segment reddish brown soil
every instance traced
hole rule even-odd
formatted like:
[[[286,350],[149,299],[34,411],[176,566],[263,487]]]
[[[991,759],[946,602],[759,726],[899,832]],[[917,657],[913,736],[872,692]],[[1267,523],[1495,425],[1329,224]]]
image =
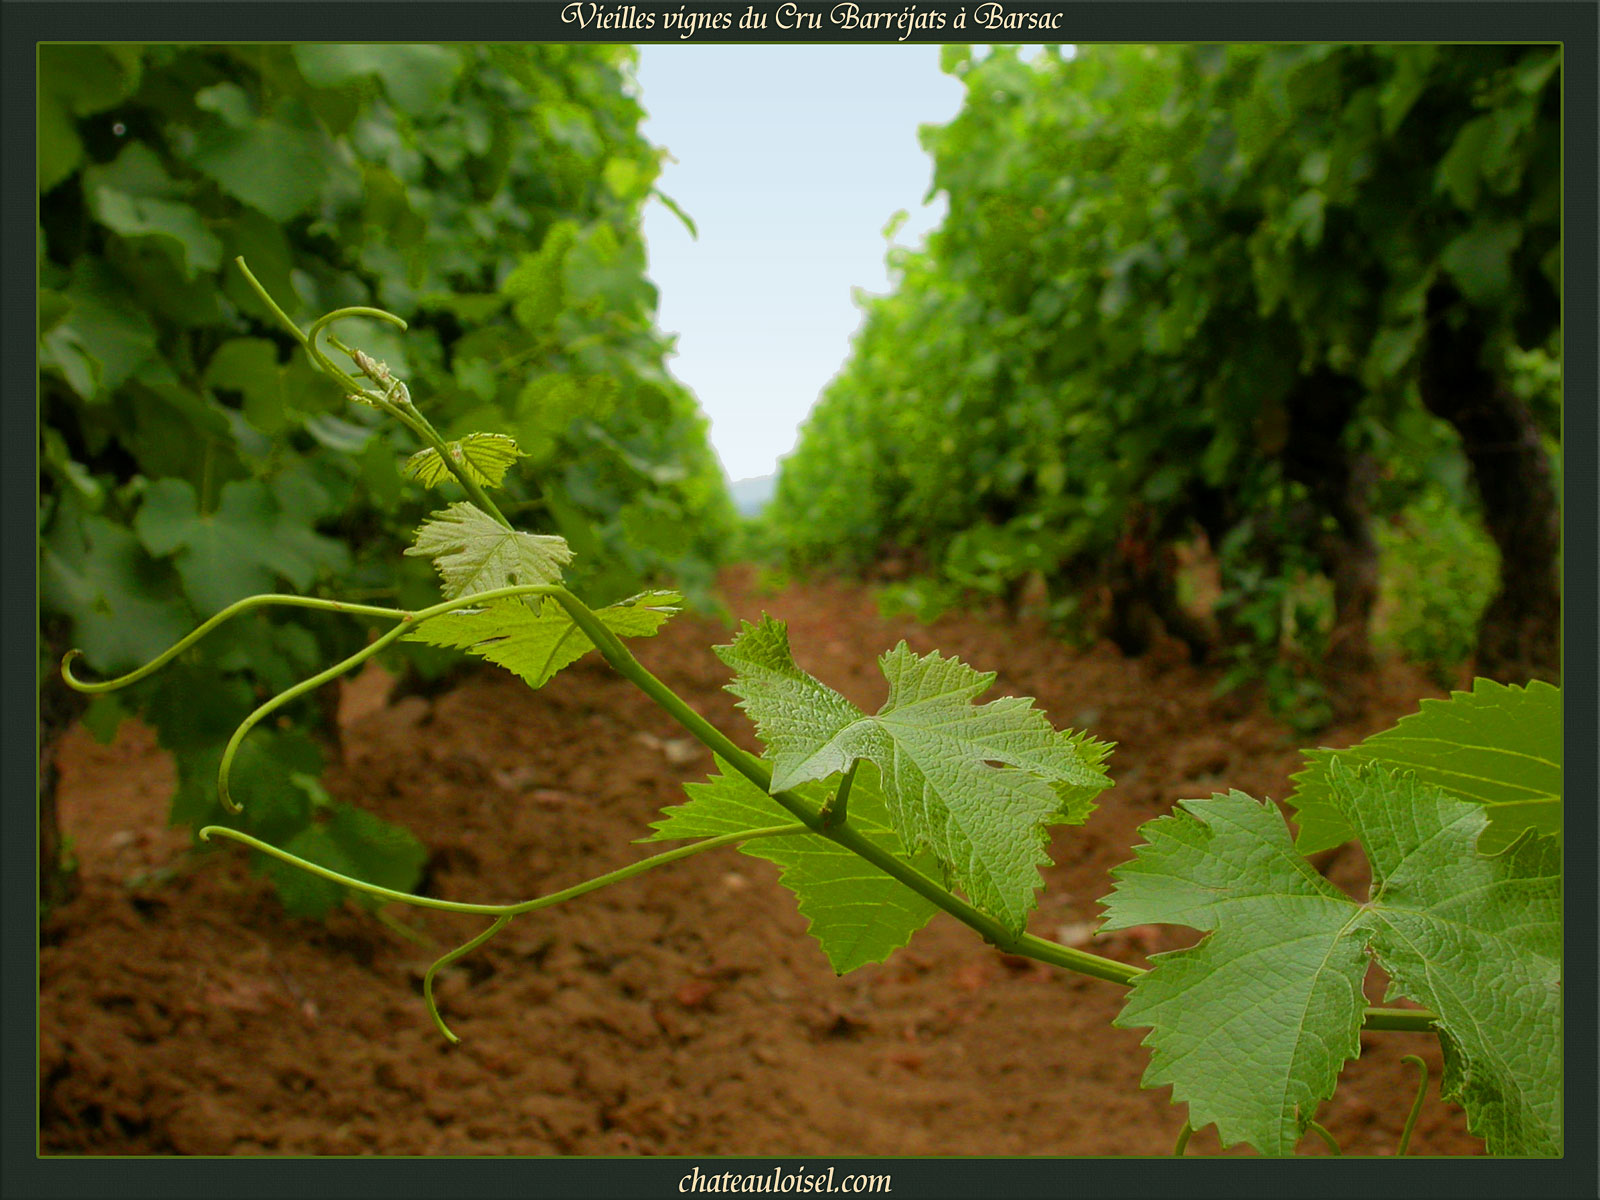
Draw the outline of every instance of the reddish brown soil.
[[[835,978],[769,864],[725,848],[520,920],[441,977],[440,1005],[463,1043],[448,1047],[424,1011],[419,984],[432,957],[483,928],[471,917],[391,907],[427,945],[354,908],[321,923],[287,918],[237,847],[192,857],[185,833],[164,828],[172,768],[144,730],[128,725],[108,748],[75,729],[60,749],[62,819],[82,865],[83,893],[47,921],[42,944],[41,1143],[44,1154],[509,1154],[1146,1155],[1168,1153],[1184,1117],[1164,1090],[1141,1091],[1142,1032],[1111,1029],[1122,988],[998,954],[942,914],[890,962]],[[632,840],[711,763],[660,711],[592,656],[536,694],[505,673],[484,671],[433,701],[413,696],[388,705],[369,677],[344,695],[346,761],[327,774],[330,792],[413,828],[432,850],[426,887],[433,896],[503,902],[545,893],[641,857]],[[799,661],[864,706],[882,702],[875,655],[901,638],[999,672],[997,693],[1033,694],[1054,720],[1115,740],[1114,788],[1086,828],[1058,830],[1034,932],[1070,939],[1096,917],[1111,868],[1128,857],[1137,826],[1183,798],[1230,786],[1281,798],[1299,759],[1287,731],[1236,697],[1212,699],[1215,676],[1162,653],[1129,662],[1107,647],[1074,652],[1029,625],[966,614],[925,626],[880,617],[866,589],[810,583],[763,595],[750,572],[733,572],[726,586],[732,612],[785,617]],[[1439,1057],[1432,1038],[1371,1033],[1321,1118],[1350,1154],[1392,1154],[1416,1083],[1401,1055],[1420,1051],[1434,1079],[1412,1152],[1480,1154],[1458,1110],[1438,1100]],[[684,616],[635,650],[651,669],[745,745],[754,743],[709,646],[728,639],[726,624]],[[1318,739],[1340,745],[1390,723],[1437,690],[1414,672],[1389,666],[1346,698],[1359,715]],[[1098,941],[1097,951],[1134,962],[1193,935],[1154,927]],[[1345,850],[1328,868],[1338,883],[1362,887],[1360,854]],[[1190,1153],[1218,1152],[1211,1129],[1193,1140]]]

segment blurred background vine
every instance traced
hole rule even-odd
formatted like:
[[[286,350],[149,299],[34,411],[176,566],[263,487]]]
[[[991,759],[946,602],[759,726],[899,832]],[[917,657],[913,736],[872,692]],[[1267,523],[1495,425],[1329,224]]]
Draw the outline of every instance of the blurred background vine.
[[[926,582],[894,583],[890,603],[948,605],[953,593],[1036,602],[1137,655],[1162,636],[1180,639],[1194,657],[1230,664],[1225,684],[1264,679],[1275,707],[1306,731],[1327,722],[1343,681],[1371,666],[1375,651],[1398,649],[1449,679],[1466,663],[1497,679],[1555,678],[1559,665],[1560,201],[1560,49],[1548,45],[1054,46],[1027,60],[1014,48],[946,47],[943,67],[965,83],[966,102],[954,121],[922,130],[949,213],[921,250],[892,249],[893,293],[864,301],[864,324],[781,473],[766,532],[794,564],[869,569],[908,558]]]

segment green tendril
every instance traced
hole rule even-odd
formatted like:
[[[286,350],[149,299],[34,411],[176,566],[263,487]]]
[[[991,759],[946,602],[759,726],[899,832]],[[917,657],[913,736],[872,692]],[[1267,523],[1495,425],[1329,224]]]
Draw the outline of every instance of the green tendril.
[[[1311,1132],[1317,1135],[1325,1144],[1333,1156],[1342,1156],[1342,1151],[1338,1143],[1331,1133],[1317,1121],[1311,1121],[1308,1127]]]
[[[307,336],[289,317],[249,269],[243,257],[236,257],[234,261],[249,284],[256,294],[290,334],[303,346],[308,342]]]
[[[396,380],[385,394],[371,392],[332,360],[322,347],[323,337],[338,350],[354,359],[356,352],[328,330],[338,320],[354,317],[368,317],[385,321],[403,330],[408,328],[406,320],[386,310],[367,306],[349,306],[332,311],[317,319],[306,333],[301,333],[250,272],[242,259],[235,260],[256,292],[299,341],[315,366],[336,381],[350,394],[360,397],[402,423],[425,445],[435,450],[475,504],[508,528],[510,523],[481,486],[462,465],[454,460],[440,434],[414,406],[396,403],[393,398],[401,383]]]
[[[499,916],[511,906],[479,904],[444,900],[397,891],[350,877],[295,855],[230,826],[208,825],[199,830],[198,838],[208,843],[216,836],[239,842],[253,849],[303,870],[310,874],[381,899],[407,904],[414,907],[476,915]]]
[[[320,338],[330,324],[339,320],[354,317],[367,317],[382,320],[403,330],[408,328],[407,323],[400,317],[385,310],[366,306],[349,306],[332,311],[319,318],[311,325],[303,344],[308,354],[323,371],[336,379],[353,391],[364,391],[354,378],[333,363],[320,346]]]
[[[81,693],[94,694],[109,692],[128,686],[152,674],[229,619],[255,608],[269,606],[301,607],[350,615],[400,619],[408,615],[402,610],[310,597],[267,593],[244,598],[221,610],[148,663],[121,676],[97,682],[82,680],[73,674],[71,667],[82,655],[82,651],[75,648],[66,652],[61,665],[61,675],[68,686]]]
[[[217,781],[219,798],[225,810],[237,815],[244,809],[231,795],[230,783],[232,763],[245,737],[265,718],[292,701],[360,665],[421,622],[506,595],[515,595],[546,588],[550,585],[531,585],[489,591],[445,601],[418,612],[354,605],[337,605],[338,610],[398,619],[395,626],[347,658],[271,697],[246,717],[231,735],[219,763]],[[241,601],[221,612],[155,661],[112,684],[118,687],[147,675],[228,616],[250,604],[269,602],[297,603],[309,607],[331,607],[335,603],[291,597],[260,596]],[[80,686],[80,690],[110,690],[110,684]],[[74,650],[63,664],[63,672],[67,674]]]
[[[253,728],[273,712],[299,697],[336,678],[370,658],[407,631],[411,623],[403,618],[399,624],[343,660],[273,696],[248,715],[234,731],[225,748],[218,770],[218,794],[225,809],[234,814],[242,813],[242,807],[230,795],[229,782],[233,760],[244,739]]]
[[[1410,1141],[1424,1103],[1430,1074],[1427,1062],[1415,1055],[1406,1055],[1401,1058],[1402,1063],[1414,1063],[1420,1072],[1418,1089],[1403,1130],[1396,1152],[1396,1157],[1402,1157],[1407,1154]]]
[[[1184,1156],[1188,1144],[1194,1132],[1193,1126],[1186,1119],[1179,1132],[1172,1155],[1176,1157]]]
[[[459,1041],[441,1018],[432,993],[432,980],[439,970],[485,943],[516,916],[552,906],[660,867],[721,847],[769,837],[786,836],[807,833],[807,827],[799,823],[729,833],[698,841],[647,858],[548,895],[514,904],[492,905],[442,900],[393,890],[348,876],[274,846],[244,832],[225,826],[204,826],[199,832],[199,839],[208,843],[214,835],[234,840],[316,876],[377,898],[424,908],[497,918],[488,929],[435,962],[424,977],[424,996],[435,1023],[446,1038],[453,1044]]]
[[[702,840],[655,855],[548,895],[525,901],[507,904],[486,904],[444,900],[394,890],[354,878],[315,863],[228,826],[211,825],[200,829],[199,838],[205,842],[218,835],[239,842],[319,877],[377,898],[435,910],[486,916],[519,915],[555,905],[654,869],[707,851],[756,839],[805,833],[807,829],[800,823],[733,832]]]
[[[449,1028],[438,1009],[433,990],[434,977],[443,968],[481,946],[513,920],[512,913],[503,913],[486,929],[469,941],[442,956],[430,966],[424,977],[423,988],[425,1003],[436,1026],[449,1043],[458,1045],[460,1040]]]

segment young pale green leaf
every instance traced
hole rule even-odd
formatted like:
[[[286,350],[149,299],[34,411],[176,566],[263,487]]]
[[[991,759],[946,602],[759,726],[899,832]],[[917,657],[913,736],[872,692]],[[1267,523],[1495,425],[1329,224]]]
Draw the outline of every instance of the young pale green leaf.
[[[448,600],[512,585],[557,583],[561,577],[561,566],[571,561],[571,552],[563,538],[551,535],[536,535],[508,529],[471,503],[457,502],[436,513],[419,528],[414,544],[402,553],[432,558],[442,578],[444,595]]]
[[[1207,932],[1195,947],[1154,957],[1152,969],[1135,981],[1117,1026],[1151,1028],[1145,1087],[1172,1085],[1174,1101],[1188,1102],[1193,1127],[1215,1123],[1224,1145],[1244,1140],[1266,1154],[1290,1154],[1359,1044],[1368,953],[1391,974],[1393,992],[1426,1005],[1436,1013],[1446,1060],[1444,1095],[1461,1100],[1472,1128],[1496,1155],[1560,1154],[1560,854],[1555,838],[1523,838],[1507,853],[1488,857],[1474,850],[1487,819],[1483,809],[1409,776],[1397,778],[1378,762],[1365,765],[1358,776],[1337,759],[1328,766],[1332,803],[1361,839],[1373,868],[1371,900],[1359,905],[1329,884],[1293,848],[1286,823],[1274,807],[1238,792],[1182,802],[1179,812],[1143,826],[1148,843],[1114,873],[1119,881],[1107,902],[1107,929],[1166,922]]]
[[[1076,734],[1055,730],[1028,698],[1006,697],[980,706],[972,703],[996,678],[936,653],[915,656],[903,642],[879,659],[890,686],[889,698],[877,714],[869,716],[793,663],[784,624],[765,618],[757,626],[746,623],[735,643],[715,650],[738,674],[729,686],[755,721],[773,759],[773,791],[828,777],[863,759],[879,766],[891,822],[911,851],[929,848],[971,900],[1014,932],[1021,932],[1041,881],[1036,867],[1047,861],[1045,826],[1088,815],[1087,797],[1110,785],[1100,761],[1106,750]]]
[[[774,862],[783,870],[779,881],[796,895],[799,909],[836,973],[844,974],[865,964],[882,961],[900,947],[938,911],[931,902],[823,835],[808,832],[791,836],[757,839],[740,847],[745,853]],[[795,819],[770,796],[718,759],[718,772],[705,783],[685,785],[690,802],[665,809],[649,840],[710,837],[787,823]],[[892,828],[877,772],[869,763],[858,770],[848,800],[849,824],[890,854],[906,859],[904,847]],[[925,874],[938,878],[938,864],[925,854],[906,860]],[[820,807],[829,792],[824,785],[812,783],[798,789]]]
[[[593,643],[555,599],[544,597],[528,604],[515,597],[494,601],[481,608],[448,613],[422,623],[404,639],[442,647],[465,650],[514,672],[535,688],[543,687],[555,674],[593,648]],[[678,592],[649,591],[596,611],[596,615],[609,630],[621,637],[652,636],[677,610],[683,598]]]
[[[493,433],[472,433],[445,445],[452,458],[474,482],[487,487],[500,487],[506,472],[522,453],[514,439],[506,435]],[[416,479],[425,487],[434,487],[453,477],[450,467],[436,450],[430,447],[411,455],[404,466],[405,474]]]
[[[1414,772],[1418,779],[1485,807],[1489,822],[1478,849],[1489,854],[1507,847],[1527,828],[1560,835],[1563,763],[1561,689],[1537,680],[1521,688],[1478,678],[1471,692],[1454,692],[1449,700],[1423,699],[1419,711],[1344,751],[1321,749],[1307,752],[1308,766],[1294,777],[1296,787],[1287,802],[1297,808],[1298,850],[1307,854],[1344,843],[1355,833],[1333,801],[1327,766],[1336,754],[1360,762],[1380,762],[1396,770]]]

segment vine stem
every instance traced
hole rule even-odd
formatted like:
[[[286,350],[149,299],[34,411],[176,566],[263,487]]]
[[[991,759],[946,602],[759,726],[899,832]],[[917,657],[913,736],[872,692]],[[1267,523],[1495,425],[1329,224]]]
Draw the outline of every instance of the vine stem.
[[[203,842],[219,836],[241,843],[322,878],[380,899],[402,903],[417,907],[464,914],[510,918],[561,903],[665,865],[714,849],[751,840],[804,833],[805,826],[795,823],[719,835],[657,854],[550,894],[529,900],[506,904],[486,904],[445,900],[398,891],[360,880],[315,863],[231,827],[214,825],[202,827],[198,835]]]
[[[442,968],[471,952],[489,940],[513,919],[513,914],[503,913],[485,930],[472,939],[441,957],[430,966],[424,977],[423,988],[425,1003],[436,1026],[445,1039],[452,1044],[459,1044],[460,1039],[448,1026],[438,1008],[433,989],[433,983],[436,975]]]
[[[860,761],[855,759],[845,771],[834,793],[821,808],[819,815],[823,827],[832,828],[846,821],[848,799]]]
[[[425,444],[434,450],[476,504],[509,528],[509,523],[481,486],[451,454],[439,433],[414,406],[395,404],[389,397],[371,392],[331,360],[318,343],[319,336],[335,321],[349,317],[362,316],[383,320],[404,330],[409,326],[402,318],[385,310],[364,306],[350,306],[326,314],[313,323],[309,332],[303,332],[276,302],[250,270],[241,256],[234,261],[253,290],[283,326],[299,343],[317,367],[334,379],[350,393],[398,420]]]
[[[63,663],[63,676],[81,691],[108,691],[143,678],[230,617],[259,605],[282,604],[398,620],[397,626],[348,658],[273,698],[251,715],[230,740],[218,781],[226,798],[226,771],[245,733],[277,707],[349,670],[400,636],[436,616],[514,596],[539,595],[555,599],[613,667],[653,699],[692,735],[796,817],[804,828],[844,846],[975,931],[998,949],[1110,982],[1131,986],[1144,970],[1027,933],[1015,935],[994,919],[867,839],[846,822],[829,825],[825,813],[792,791],[770,793],[771,771],[761,759],[737,746],[645,668],[587,605],[560,584],[512,585],[450,600],[414,612],[271,593],[242,600],[219,613],[146,666],[115,679],[96,684],[75,679],[69,665],[80,652],[70,651]],[[1427,1010],[1369,1007],[1364,1014],[1365,1029],[1430,1033],[1437,1017]],[[453,910],[495,915],[502,910],[495,905]],[[296,863],[300,861],[261,844],[257,847]],[[356,887],[359,883],[342,876],[335,880]],[[404,900],[405,893],[392,893],[386,898]],[[306,865],[317,874],[326,870]]]
[[[1142,973],[1136,968],[1026,934],[1015,936],[1004,926],[869,841],[842,819],[849,788],[848,777],[836,795],[840,811],[815,812],[804,799],[786,790],[773,797],[810,830],[824,835],[884,871],[973,929],[996,947],[1125,985]],[[758,758],[739,748],[637,661],[617,636],[577,597],[559,585],[535,585],[480,593],[471,598],[479,604],[502,595],[547,595],[557,600],[610,664],[660,705],[694,736],[766,793],[771,794],[771,770]],[[366,391],[328,359],[316,342],[319,334],[342,315],[377,315],[405,328],[401,318],[375,310],[338,310],[319,319],[306,334],[298,329],[239,258],[235,260],[254,290],[297,339],[320,368],[401,421],[439,454],[477,503],[508,529],[513,527],[447,451],[437,433],[413,406],[401,407]],[[413,624],[461,606],[459,601],[412,614]],[[347,669],[355,662],[348,660],[329,671]],[[302,686],[317,687],[316,680]]]
[[[821,813],[792,791],[771,792],[771,771],[765,762],[736,745],[647,670],[583,602],[559,585],[546,585],[542,590],[559,602],[600,651],[606,661],[664,708],[679,724],[805,824],[808,829],[847,848],[965,924],[998,949],[1115,983],[1130,985],[1145,971],[1129,965],[1026,933],[1014,935],[1000,923],[870,841],[847,823],[830,827]],[[1365,1029],[1431,1033],[1436,1016],[1425,1010],[1369,1007],[1364,1014]]]
[[[1308,1125],[1308,1129],[1322,1140],[1333,1156],[1342,1156],[1342,1150],[1337,1141],[1329,1131],[1319,1123],[1313,1120]]]
[[[1144,970],[1009,928],[874,844],[843,819],[852,776],[847,774],[833,798],[818,809],[792,791],[771,792],[771,770],[760,758],[740,748],[636,660],[621,640],[578,598],[559,584],[499,588],[399,616],[400,623],[365,649],[268,701],[245,721],[230,742],[219,784],[225,788],[226,767],[247,730],[276,708],[350,668],[419,623],[436,615],[510,595],[545,595],[557,601],[612,667],[644,692],[696,738],[799,820],[800,828],[830,839],[895,879],[975,931],[996,948],[1090,976],[1130,986]],[[330,360],[318,344],[318,337],[336,320],[350,316],[372,316],[406,329],[403,319],[379,309],[345,308],[324,315],[304,334],[253,275],[242,258],[235,259],[250,286],[320,368],[366,402],[395,417],[435,451],[476,503],[506,529],[513,527],[406,396],[401,404],[367,390]],[[1366,1029],[1430,1031],[1437,1017],[1427,1011],[1368,1007],[1363,1015]],[[506,907],[480,906],[471,910],[504,916],[480,938],[488,938],[516,912]],[[260,843],[259,848],[321,874],[330,873]],[[601,877],[578,887],[589,890],[617,880]],[[367,615],[396,616],[396,612],[363,606]],[[339,881],[371,891],[373,887],[339,876]],[[214,825],[206,830],[248,838]],[[647,862],[672,861],[672,851]],[[70,656],[63,664],[63,674],[70,680]],[[391,892],[390,899],[420,900]],[[162,659],[142,669],[145,674],[159,666]],[[708,842],[685,850],[709,848]]]

